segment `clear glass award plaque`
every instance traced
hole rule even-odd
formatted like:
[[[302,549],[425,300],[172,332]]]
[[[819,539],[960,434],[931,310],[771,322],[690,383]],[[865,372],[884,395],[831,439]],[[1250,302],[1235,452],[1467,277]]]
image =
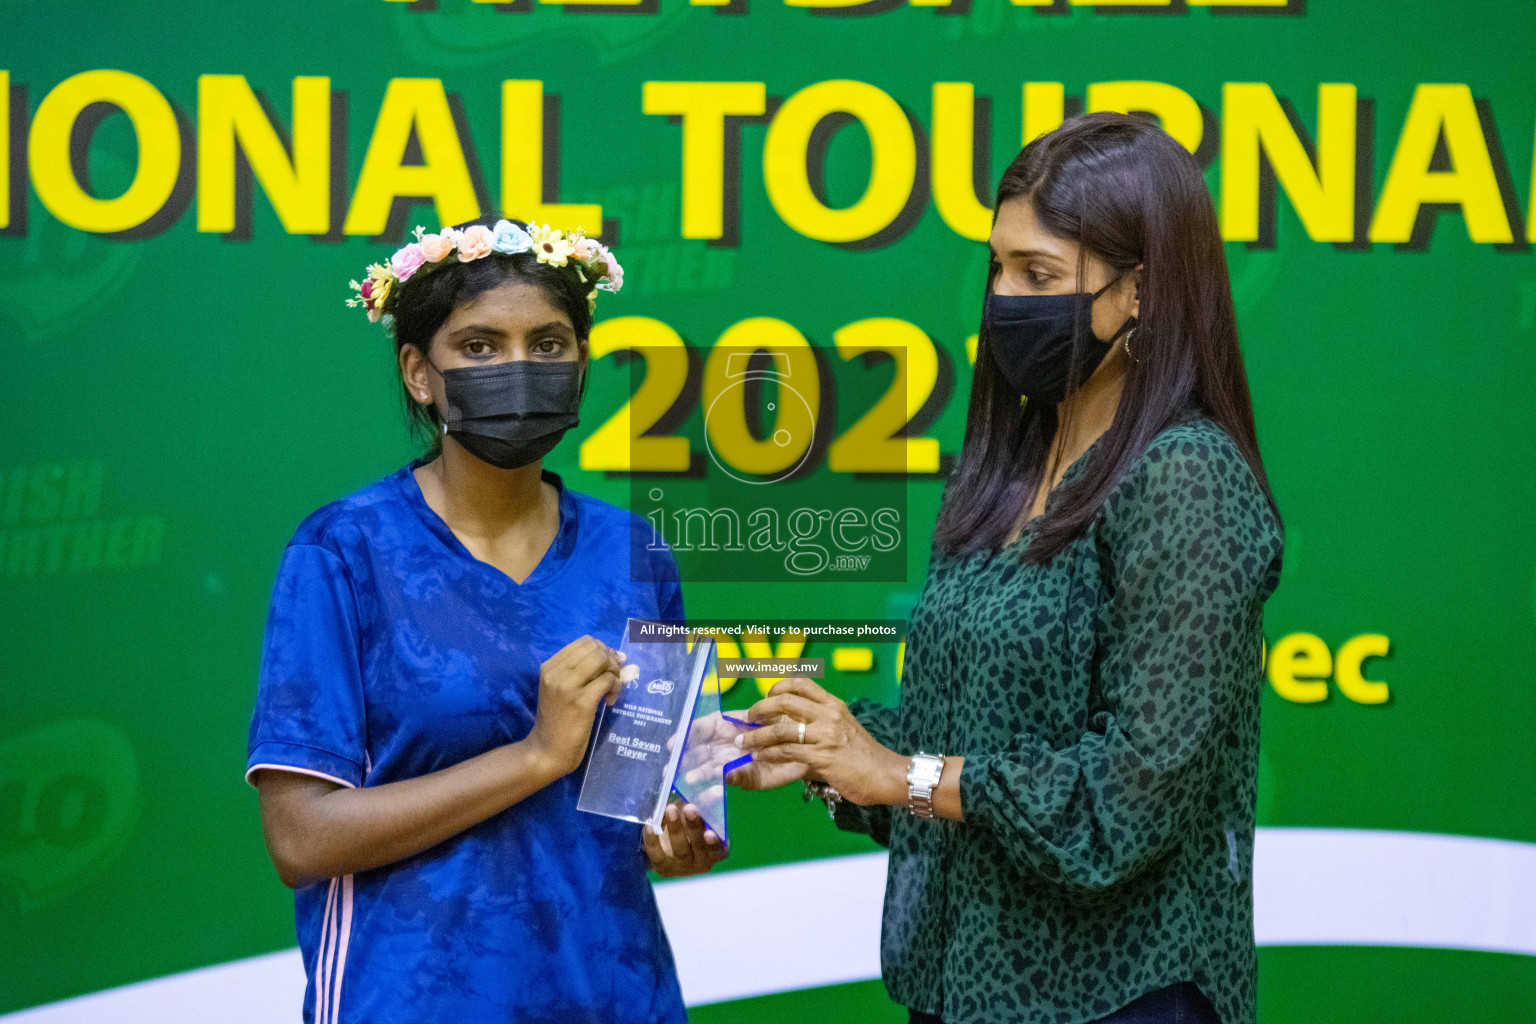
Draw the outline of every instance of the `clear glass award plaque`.
[[[724,775],[741,757],[733,739],[741,728],[720,713],[714,640],[707,637],[640,642],[630,640],[639,620],[630,619],[620,649],[626,656],[623,694],[612,707],[605,706],[598,721],[577,809],[658,827],[673,790],[699,809],[707,826],[726,842]]]

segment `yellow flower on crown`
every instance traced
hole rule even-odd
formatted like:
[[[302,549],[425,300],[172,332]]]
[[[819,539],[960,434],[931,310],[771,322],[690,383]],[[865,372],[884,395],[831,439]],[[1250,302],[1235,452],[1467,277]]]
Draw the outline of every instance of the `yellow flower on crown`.
[[[536,226],[530,225],[528,231],[533,243],[532,249],[538,261],[563,268],[575,251],[575,243],[560,230],[545,224]]]
[[[391,269],[381,264],[371,264],[363,282],[351,281],[350,287],[359,294],[346,302],[348,306],[364,306],[370,321],[376,322],[381,318],[383,305],[391,291],[395,278]]]
[[[386,301],[396,279],[391,269],[387,265],[375,263],[369,267],[368,276],[370,280],[374,282],[373,296],[375,304],[381,306]]]

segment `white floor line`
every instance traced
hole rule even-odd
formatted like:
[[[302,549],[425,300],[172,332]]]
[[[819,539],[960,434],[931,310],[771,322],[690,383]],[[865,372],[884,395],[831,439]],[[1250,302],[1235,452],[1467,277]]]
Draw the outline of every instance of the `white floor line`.
[[[1260,828],[1255,853],[1256,938],[1260,945],[1414,946],[1536,955],[1536,844],[1450,835],[1363,830]],[[656,888],[688,1004],[697,1005],[879,977],[878,941],[886,855],[873,853],[790,863],[664,883]],[[298,1020],[305,978],[296,948],[175,974],[0,1016],[1,1024],[291,1024]],[[794,908],[780,919],[792,927],[761,929],[738,923],[738,910],[778,906]]]

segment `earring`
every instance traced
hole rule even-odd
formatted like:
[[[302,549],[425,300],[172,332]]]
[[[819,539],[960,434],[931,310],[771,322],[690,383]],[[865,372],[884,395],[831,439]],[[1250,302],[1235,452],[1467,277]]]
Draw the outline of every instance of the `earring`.
[[[1134,361],[1139,362],[1139,359],[1133,355],[1130,344],[1131,339],[1135,332],[1137,326],[1133,326],[1127,333],[1125,339],[1124,344],[1126,355]]]

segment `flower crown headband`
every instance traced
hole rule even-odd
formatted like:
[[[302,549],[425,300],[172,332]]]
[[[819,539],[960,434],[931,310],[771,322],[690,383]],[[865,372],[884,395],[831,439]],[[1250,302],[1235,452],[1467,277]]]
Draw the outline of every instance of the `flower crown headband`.
[[[491,227],[476,224],[462,229],[447,228],[430,235],[419,225],[414,230],[415,241],[397,250],[386,264],[370,264],[365,280],[348,282],[356,295],[346,301],[348,306],[363,306],[370,322],[384,321],[385,328],[393,328],[393,311],[398,294],[398,286],[418,274],[430,272],[450,262],[450,257],[456,255],[458,262],[469,262],[496,253],[511,255],[531,252],[541,264],[573,269],[580,283],[589,286],[586,295],[590,309],[595,309],[597,289],[617,293],[622,286],[624,271],[608,247],[578,231],[568,234],[547,224],[522,227],[504,218]]]

